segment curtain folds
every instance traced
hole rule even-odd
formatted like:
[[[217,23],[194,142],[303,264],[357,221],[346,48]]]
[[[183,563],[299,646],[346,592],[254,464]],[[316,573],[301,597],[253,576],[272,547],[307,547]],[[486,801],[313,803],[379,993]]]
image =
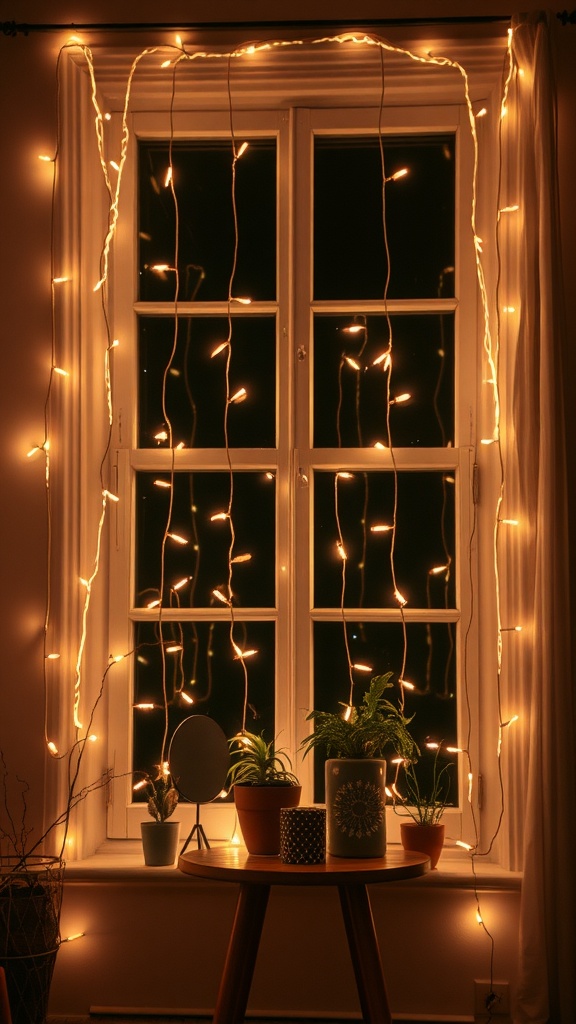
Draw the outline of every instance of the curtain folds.
[[[518,284],[519,315],[512,381],[509,392],[516,457],[510,485],[518,497],[527,526],[524,553],[517,565],[517,578],[511,587],[519,596],[527,638],[514,658],[514,679],[507,684],[521,699],[524,722],[522,749],[513,750],[514,799],[520,799],[524,828],[518,999],[513,1021],[519,1024],[573,1024],[576,1020],[576,868],[573,855],[576,814],[576,778],[574,759],[576,746],[575,699],[570,656],[571,620],[568,546],[569,538],[567,486],[566,423],[563,400],[563,352],[567,343],[564,314],[556,160],[555,89],[547,15],[534,12],[513,18],[513,56],[521,73],[515,77],[510,98],[516,130],[508,135],[508,150],[504,149],[504,166],[508,174],[508,190],[514,181],[523,226],[515,254],[508,250],[506,260],[518,260],[512,272]]]

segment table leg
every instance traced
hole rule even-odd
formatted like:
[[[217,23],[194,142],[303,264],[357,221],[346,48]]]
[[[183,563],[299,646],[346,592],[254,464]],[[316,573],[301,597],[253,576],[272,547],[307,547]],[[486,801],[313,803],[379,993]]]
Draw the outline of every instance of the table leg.
[[[365,885],[359,884],[338,886],[342,911],[362,1012],[365,1024],[392,1024],[379,950],[368,893]]]
[[[244,1020],[262,928],[264,921],[270,889],[270,885],[241,883],[232,930],[213,1019],[213,1024],[240,1024]]]

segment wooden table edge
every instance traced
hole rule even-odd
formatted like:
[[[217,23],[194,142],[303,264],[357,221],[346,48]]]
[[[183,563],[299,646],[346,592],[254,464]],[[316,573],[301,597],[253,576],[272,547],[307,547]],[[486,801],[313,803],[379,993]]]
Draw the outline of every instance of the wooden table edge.
[[[383,883],[400,879],[414,878],[426,874],[430,869],[430,859],[424,854],[399,851],[388,853],[382,858],[368,858],[346,859],[328,856],[325,863],[312,865],[287,865],[282,863],[278,857],[264,857],[251,855],[242,847],[231,846],[189,851],[179,856],[178,869],[185,874],[200,878],[231,882],[251,882],[257,884],[280,885],[338,885]]]

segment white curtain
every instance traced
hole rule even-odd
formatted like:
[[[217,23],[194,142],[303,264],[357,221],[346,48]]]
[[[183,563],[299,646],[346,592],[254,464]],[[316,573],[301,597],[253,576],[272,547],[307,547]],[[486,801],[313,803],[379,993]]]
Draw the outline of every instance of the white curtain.
[[[509,813],[523,824],[521,919],[518,998],[513,1018],[519,1024],[576,1024],[576,865],[574,859],[576,819],[576,736],[574,680],[571,673],[571,636],[566,418],[563,397],[567,334],[565,328],[560,245],[561,220],[558,204],[555,88],[549,25],[545,14],[534,12],[513,18],[513,54],[521,73],[513,80],[510,102],[515,131],[508,133],[509,150],[503,153],[508,195],[520,205],[521,226],[514,254],[509,246],[505,261],[517,260],[512,272],[518,285],[518,329],[508,392],[512,419],[510,437],[516,448],[509,481],[526,521],[524,550],[516,562],[516,578],[510,582],[509,596],[515,591],[527,630],[514,658],[514,678],[508,680],[508,692],[520,698],[525,726],[520,732],[523,740],[511,754],[512,794],[521,806]]]

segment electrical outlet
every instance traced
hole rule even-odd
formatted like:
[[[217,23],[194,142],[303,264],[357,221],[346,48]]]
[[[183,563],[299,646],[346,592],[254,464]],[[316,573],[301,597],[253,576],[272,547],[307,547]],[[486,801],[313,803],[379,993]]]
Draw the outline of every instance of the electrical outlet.
[[[507,1016],[510,1011],[508,982],[497,982],[481,981],[475,980],[474,985],[474,1004],[475,1014],[481,1021],[483,1014],[488,1015],[488,1019],[499,1016]]]

